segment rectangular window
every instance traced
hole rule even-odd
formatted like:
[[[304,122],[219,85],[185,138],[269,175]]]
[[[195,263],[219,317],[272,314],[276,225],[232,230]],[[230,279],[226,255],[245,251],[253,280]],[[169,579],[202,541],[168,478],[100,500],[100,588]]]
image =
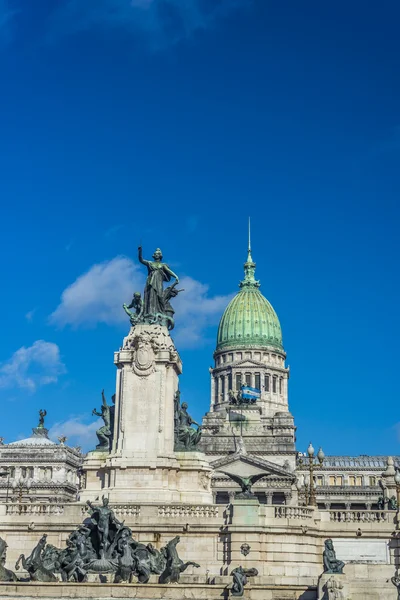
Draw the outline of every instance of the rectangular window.
[[[376,486],[376,477],[372,477],[372,475],[369,479],[369,485],[372,486]]]
[[[225,362],[226,364],[226,357],[227,359],[226,355],[223,355],[222,359],[224,364]]]
[[[317,486],[322,486],[323,484],[323,476],[317,476],[316,481]]]
[[[362,478],[361,476],[357,476],[356,479],[356,486],[362,486]]]
[[[241,373],[237,373],[236,376],[236,389],[238,392],[241,388]]]
[[[260,389],[260,373],[255,373],[255,388]]]
[[[222,398],[224,398],[225,392],[225,378],[223,377],[221,377],[221,392]]]
[[[273,390],[272,388],[273,393],[277,393],[277,376],[273,376]]]
[[[351,486],[355,486],[356,482],[356,478],[353,476],[349,476],[349,485]]]
[[[333,476],[329,476],[329,484],[330,486],[334,486],[335,484],[335,477]]]
[[[264,384],[266,393],[270,391],[270,377],[269,375],[265,375]]]
[[[246,373],[245,376],[246,385],[249,386],[251,386],[251,375],[250,373]]]
[[[214,381],[215,383],[215,401],[218,402],[219,386],[219,379],[217,378],[216,377]]]
[[[338,486],[342,486],[343,484],[343,477],[341,476],[337,476],[336,479],[336,485]]]
[[[232,390],[233,389],[232,386],[232,375],[231,372],[228,376],[228,390]]]
[[[283,380],[281,377],[279,380],[279,394],[282,394],[282,390],[283,386],[282,385]]]
[[[233,362],[233,354],[229,354],[229,362]]]
[[[236,355],[236,357],[238,361],[242,360],[242,353],[240,352],[239,351]]]
[[[255,352],[254,355],[254,359],[260,361],[261,359],[261,353],[257,352]]]

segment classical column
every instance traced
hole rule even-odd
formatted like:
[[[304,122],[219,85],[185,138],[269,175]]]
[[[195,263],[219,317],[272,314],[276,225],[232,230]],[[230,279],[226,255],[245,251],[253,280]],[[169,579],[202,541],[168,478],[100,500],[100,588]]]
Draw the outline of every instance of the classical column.
[[[210,392],[211,396],[211,407],[213,407],[215,403],[215,383],[213,375],[213,371],[211,367],[209,370],[210,374],[210,384],[211,388]]]
[[[229,401],[229,375],[225,375],[225,394],[224,401],[227,402]]]

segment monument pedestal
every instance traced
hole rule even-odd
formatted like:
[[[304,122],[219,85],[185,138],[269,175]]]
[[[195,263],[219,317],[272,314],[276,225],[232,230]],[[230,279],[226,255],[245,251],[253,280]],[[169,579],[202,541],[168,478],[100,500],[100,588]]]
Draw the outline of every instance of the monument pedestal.
[[[133,327],[124,339],[122,348],[114,354],[114,362],[118,369],[117,374],[112,448],[110,453],[90,452],[85,460],[83,468],[86,473],[86,488],[79,494],[82,501],[93,499],[93,493],[107,496],[112,503],[124,502],[145,503],[154,502],[211,504],[210,476],[211,469],[202,452],[175,452],[174,420],[175,416],[175,396],[178,389],[178,377],[182,371],[182,363],[167,329],[164,325],[140,323]]]
[[[347,592],[346,579],[346,574],[323,573],[319,578],[318,583],[318,600],[348,600],[349,597]]]

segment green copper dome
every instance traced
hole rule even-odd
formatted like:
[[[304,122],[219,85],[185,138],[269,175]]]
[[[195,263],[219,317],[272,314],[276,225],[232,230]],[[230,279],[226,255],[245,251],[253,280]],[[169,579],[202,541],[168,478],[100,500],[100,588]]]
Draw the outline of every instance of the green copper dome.
[[[277,314],[269,302],[259,291],[260,283],[254,277],[256,264],[252,260],[250,245],[247,260],[244,266],[245,278],[240,284],[241,290],[231,301],[226,308],[219,325],[217,339],[217,351],[230,347],[241,347],[245,346],[260,347],[268,347],[272,346],[279,350],[283,350],[281,328]]]

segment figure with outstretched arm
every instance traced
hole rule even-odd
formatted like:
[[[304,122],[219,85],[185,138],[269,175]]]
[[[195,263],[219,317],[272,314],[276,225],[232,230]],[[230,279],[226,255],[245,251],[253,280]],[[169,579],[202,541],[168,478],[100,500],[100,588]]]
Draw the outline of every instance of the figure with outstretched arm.
[[[103,418],[104,424],[99,430],[95,431],[97,436],[100,443],[96,446],[96,450],[101,451],[108,452],[110,448],[110,440],[112,435],[111,424],[111,407],[107,405],[107,403],[103,388],[102,393],[102,403],[101,412],[98,412],[95,407],[92,412],[92,416],[97,416]]]
[[[142,247],[138,247],[138,258],[141,263],[146,266],[148,270],[148,274],[145,286],[144,295],[144,315],[152,315],[165,314],[165,303],[163,286],[164,282],[168,282],[173,278],[179,283],[179,277],[171,270],[167,264],[162,262],[162,251],[157,247],[152,257],[154,261],[150,261],[143,258]]]

